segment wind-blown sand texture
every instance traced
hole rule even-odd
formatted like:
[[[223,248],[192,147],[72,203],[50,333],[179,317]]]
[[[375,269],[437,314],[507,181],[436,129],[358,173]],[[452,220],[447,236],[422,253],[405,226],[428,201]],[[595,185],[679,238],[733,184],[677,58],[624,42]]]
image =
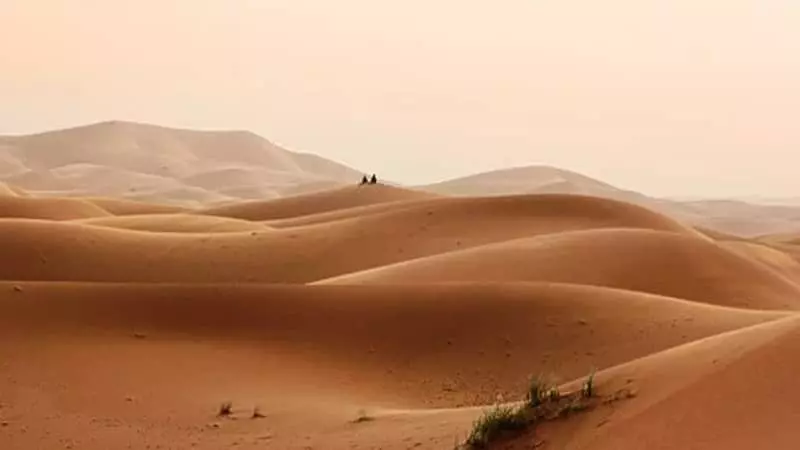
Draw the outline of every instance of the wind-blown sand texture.
[[[797,229],[748,237],[665,213],[664,205],[681,208],[564,171],[520,169],[412,189],[381,184],[359,185],[360,173],[314,156],[285,151],[249,133],[188,131],[117,122],[37,135],[0,139],[0,314],[0,449],[369,449],[452,449],[468,435],[474,420],[493,404],[522,400],[530,376],[552,373],[565,391],[572,389],[597,368],[596,389],[602,396],[625,390],[631,397],[509,436],[489,448],[562,450],[794,449],[800,440],[800,389],[795,387],[800,337],[800,239]],[[750,206],[740,206],[749,231],[761,228]],[[232,402],[232,417],[216,416],[223,403]],[[778,220],[794,220],[776,209]]]

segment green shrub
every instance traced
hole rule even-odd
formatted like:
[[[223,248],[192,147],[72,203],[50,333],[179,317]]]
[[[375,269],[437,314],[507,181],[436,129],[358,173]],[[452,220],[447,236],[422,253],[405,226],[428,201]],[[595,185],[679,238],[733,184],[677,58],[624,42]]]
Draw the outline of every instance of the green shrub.
[[[525,428],[528,424],[528,420],[525,407],[499,406],[495,406],[494,408],[486,412],[474,422],[472,431],[467,439],[466,444],[473,448],[483,448],[499,436],[504,432],[518,430]]]
[[[594,390],[594,384],[595,370],[592,370],[587,380],[583,383],[581,393],[584,398],[589,398],[593,397],[595,393]]]
[[[547,397],[548,391],[550,388],[549,384],[545,382],[543,377],[540,375],[530,379],[526,399],[527,404],[531,407],[536,407],[542,404],[542,403]]]

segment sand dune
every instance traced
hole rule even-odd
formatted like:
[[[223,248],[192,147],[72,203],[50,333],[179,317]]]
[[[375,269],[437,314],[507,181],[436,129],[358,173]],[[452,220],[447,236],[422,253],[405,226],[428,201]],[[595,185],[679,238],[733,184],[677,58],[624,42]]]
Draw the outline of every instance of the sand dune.
[[[374,215],[391,211],[396,212],[404,209],[409,210],[418,209],[437,204],[433,199],[418,199],[416,200],[405,200],[382,202],[358,206],[348,207],[321,212],[289,217],[281,219],[273,219],[261,221],[264,223],[276,228],[287,228],[321,224],[331,222],[335,222],[347,219],[363,218],[367,216]]]
[[[115,198],[93,197],[88,197],[84,199],[98,206],[116,216],[134,215],[157,214],[169,214],[176,213],[187,212],[190,210],[178,206],[134,201],[134,200]]]
[[[338,435],[349,436],[358,407],[411,408],[480,404],[492,401],[496,395],[516,396],[531,372],[554,369],[570,379],[593,367],[612,365],[710,335],[784,317],[785,313],[743,311],[609,289],[544,284],[381,287],[196,286],[115,284],[0,283],[0,346],[5,382],[13,381],[19,400],[5,413],[14,418],[2,440],[18,447],[30,442],[32,430],[47,429],[51,432],[35,439],[70,439],[80,447],[108,445],[123,436],[135,443],[195,442],[200,449],[238,442],[246,448],[256,448],[266,422],[242,421],[206,436],[205,431],[219,402],[229,398],[245,409],[261,401],[271,427],[283,425],[271,443],[279,448],[303,448],[310,433],[323,448],[348,448]],[[118,423],[115,433],[102,432],[109,422]],[[320,436],[313,433],[317,426],[332,430]],[[24,355],[37,352],[35,367]]]
[[[276,188],[280,191],[297,185],[328,182],[343,184],[357,183],[362,173],[342,165],[313,155],[288,151],[252,133],[241,131],[197,131],[164,127],[146,124],[116,121],[100,123],[24,136],[4,136],[0,148],[0,180],[36,192],[46,192],[51,195],[88,196],[119,196],[189,205],[242,198],[222,194],[223,188],[232,195],[234,186],[241,192]]]
[[[201,214],[220,216],[257,221],[261,221],[290,218],[315,214],[367,205],[381,204],[409,200],[431,198],[435,196],[427,193],[381,185],[355,185],[342,188],[304,194],[273,200],[239,203],[197,211]]]
[[[631,205],[605,200],[572,196],[522,196],[518,197],[483,199],[446,199],[430,205],[309,226],[261,232],[196,234],[148,233],[99,227],[85,224],[26,220],[0,220],[0,247],[6,249],[0,257],[9,264],[0,265],[0,279],[23,280],[175,282],[259,282],[306,283],[393,263],[516,238],[533,236],[560,230],[612,227],[646,227],[696,235],[692,231],[669,219]]]
[[[0,182],[29,191],[33,196],[62,197],[116,197],[202,209],[214,208],[222,204],[237,218],[258,218],[259,204],[232,206],[245,200],[257,202],[313,193],[325,196],[328,190],[355,185],[363,174],[359,171],[316,155],[286,150],[252,133],[244,131],[199,131],[120,121],[111,121],[23,136],[0,136]],[[652,197],[620,188],[575,172],[548,166],[532,166],[491,171],[417,187],[417,198],[423,198],[423,193],[453,196],[498,196],[544,194],[573,194],[602,197],[636,204],[691,224],[749,237],[767,234],[790,233],[800,230],[800,211],[798,207],[725,200],[704,200],[682,201]],[[372,203],[367,200],[349,206]],[[263,220],[281,218],[267,215]]]
[[[750,259],[761,263],[795,283],[800,283],[800,262],[796,259],[788,252],[756,242],[735,241],[733,242],[721,242],[720,244],[732,251],[736,252]]]
[[[0,448],[107,448],[452,449],[488,404],[521,399],[530,375],[550,372],[567,385],[596,367],[600,392],[635,388],[637,396],[522,433],[496,448],[588,449],[794,448],[798,390],[793,388],[800,331],[800,246],[794,233],[744,238],[724,231],[734,229],[750,232],[796,221],[790,208],[765,209],[735,202],[671,202],[628,192],[581,175],[552,168],[528,168],[485,174],[415,190],[382,184],[359,186],[359,172],[313,155],[287,151],[247,132],[197,132],[121,122],[108,123],[0,140]],[[215,417],[219,404],[234,401],[234,419]],[[257,405],[265,419],[250,418]],[[757,222],[759,211],[773,218]]]
[[[750,237],[767,234],[794,232],[800,229],[800,209],[796,206],[767,204],[734,200],[717,200],[713,199],[685,200],[652,197],[617,187],[578,173],[549,166],[531,166],[489,171],[423,186],[417,188],[444,195],[467,196],[485,196],[552,193],[596,196],[634,203],[691,224],[727,233]]]
[[[623,191],[613,186],[574,172],[548,166],[531,166],[497,170],[471,175],[428,185],[421,186],[418,188],[444,195],[472,196],[509,195],[552,193],[601,196],[600,194],[616,195]]]
[[[648,230],[620,229],[605,229],[550,234],[480,247],[385,266],[359,273],[349,274],[321,282],[327,284],[391,284],[466,281],[549,281],[606,286],[669,296],[722,305],[763,309],[800,309],[800,287],[766,265],[709,241],[679,234]]]
[[[463,225],[473,228],[473,221],[483,220],[496,214],[501,217],[513,216],[526,221],[534,221],[538,223],[536,234],[551,231],[574,229],[615,226],[666,230],[699,235],[700,233],[672,219],[629,203],[600,198],[574,195],[544,194],[466,198],[450,198],[446,197],[385,203],[350,208],[267,221],[272,226],[283,228],[322,224],[352,219],[373,220],[379,217],[395,217],[410,221],[431,222],[424,216],[443,215],[449,220],[464,219]]]
[[[11,187],[4,183],[0,182],[0,196],[11,196],[13,197],[18,196],[18,193],[13,189]]]
[[[144,214],[142,215],[132,215],[95,218],[78,220],[74,222],[90,225],[112,228],[142,231],[161,232],[196,233],[240,232],[263,231],[270,229],[265,225],[243,220],[191,214]]]
[[[602,410],[570,425],[558,424],[547,427],[538,437],[556,448],[591,449],[632,449],[645,448],[670,449],[687,448],[710,449],[792,448],[800,435],[791,426],[798,418],[798,410],[794,407],[799,395],[792,382],[798,367],[793,356],[798,350],[800,326],[797,316],[707,338],[627,363],[598,374],[598,388],[610,392],[622,387],[633,388],[638,394],[636,398],[619,404],[612,410]],[[528,448],[532,440],[527,437],[503,448]]]
[[[0,196],[0,218],[48,219],[53,220],[63,220],[104,217],[111,215],[107,211],[93,203],[84,200],[63,198],[37,198],[10,196]]]

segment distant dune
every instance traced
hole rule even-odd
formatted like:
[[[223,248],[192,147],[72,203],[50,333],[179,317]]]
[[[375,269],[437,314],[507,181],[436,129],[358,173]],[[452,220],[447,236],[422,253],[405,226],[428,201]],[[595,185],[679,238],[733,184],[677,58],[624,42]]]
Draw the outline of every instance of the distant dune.
[[[350,274],[322,282],[328,284],[390,284],[471,281],[548,281],[612,287],[723,305],[761,309],[800,309],[800,289],[792,282],[761,264],[724,249],[716,244],[689,236],[658,231],[629,229],[593,230],[549,234],[464,250],[427,258],[407,261],[359,273]]]
[[[199,214],[221,216],[249,220],[270,220],[291,218],[368,205],[381,204],[401,201],[433,198],[437,196],[424,192],[381,185],[368,186],[351,186],[307,194],[302,194],[274,200],[246,202],[198,210]]]
[[[294,191],[298,185],[353,184],[360,180],[361,173],[340,164],[315,156],[285,150],[252,133],[240,131],[194,131],[127,122],[104,122],[91,125],[33,135],[3,137],[0,147],[0,180],[35,193],[42,192],[51,195],[92,196],[113,196],[190,205],[212,202],[258,198],[265,192],[273,192],[278,195],[285,191]]]
[[[95,197],[86,197],[85,200],[94,204],[109,212],[111,214],[117,216],[148,214],[165,214],[172,213],[187,212],[188,209],[176,206],[142,202],[127,199]]]
[[[619,189],[610,185],[574,172],[547,166],[530,166],[498,170],[477,174],[419,187],[423,189],[445,195],[472,196],[503,195],[546,193],[581,194],[596,195],[605,192],[611,195],[619,193]]]
[[[554,193],[589,195],[629,202],[655,210],[691,224],[733,234],[751,237],[759,235],[790,232],[800,230],[800,207],[752,203],[728,200],[692,200],[682,201],[650,197],[643,194],[622,189],[577,173],[553,167],[543,166],[531,166],[491,171],[418,187],[441,195],[477,196]]]
[[[18,192],[6,184],[0,182],[0,196],[11,196],[13,197],[18,195]]]
[[[12,196],[0,196],[0,218],[15,218],[61,220],[77,219],[110,216],[108,212],[99,206],[86,200],[66,198],[35,198]]]
[[[113,121],[23,136],[0,136],[0,184],[0,194],[28,192],[38,197],[108,197],[202,209],[231,208],[238,210],[258,209],[258,202],[315,193],[325,196],[329,190],[356,185],[363,174],[359,171],[313,154],[288,151],[252,133],[243,131],[197,131],[130,122]],[[548,166],[528,166],[490,171],[413,188],[420,197],[425,193],[446,196],[498,196],[540,194],[569,194],[602,197],[637,204],[693,225],[747,237],[800,231],[800,207],[788,201],[781,204],[709,199],[676,200],[656,198],[620,188],[575,172]],[[255,202],[250,205],[238,205],[247,200]],[[265,220],[282,218],[265,216]]]
[[[72,221],[78,223],[103,227],[143,231],[158,232],[195,233],[237,232],[258,231],[264,231],[269,229],[266,225],[243,220],[194,214],[144,214],[140,215],[130,215],[94,218]]]
[[[94,225],[35,220],[0,220],[0,263],[0,279],[82,281],[191,282],[255,282],[304,283],[411,259],[512,239],[566,230],[625,227],[644,228],[695,234],[672,220],[633,205],[586,197],[546,195],[467,199],[438,199],[409,208],[401,201],[398,210],[305,226],[237,233],[181,234],[148,233],[100,226],[103,222],[132,225],[131,221],[95,221]],[[165,230],[164,225],[156,226],[151,222],[143,228]]]
[[[187,131],[118,121],[28,136],[0,139],[0,449],[65,448],[100,450],[120,448],[273,449],[456,449],[489,407],[524,400],[532,376],[547,375],[558,388],[557,402],[577,393],[588,374],[595,373],[592,399],[571,398],[561,417],[511,432],[486,449],[638,450],[796,448],[799,390],[795,388],[800,312],[800,217],[792,207],[706,200],[678,201],[652,198],[550,166],[509,169],[416,188],[381,183],[360,185],[361,173],[321,157],[284,150],[251,133]],[[230,416],[219,413],[231,402]]]

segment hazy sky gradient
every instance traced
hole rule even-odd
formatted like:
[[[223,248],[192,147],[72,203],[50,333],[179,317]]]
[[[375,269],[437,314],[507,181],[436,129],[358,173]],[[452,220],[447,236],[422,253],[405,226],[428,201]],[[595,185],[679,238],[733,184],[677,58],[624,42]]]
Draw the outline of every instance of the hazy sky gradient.
[[[111,119],[133,120],[180,127],[250,129],[290,149],[312,152],[406,183],[428,182],[511,165],[547,164],[575,170],[619,186],[657,195],[800,195],[800,4],[797,0],[499,0],[408,0],[395,2],[368,0],[0,0],[0,133],[24,133]]]

